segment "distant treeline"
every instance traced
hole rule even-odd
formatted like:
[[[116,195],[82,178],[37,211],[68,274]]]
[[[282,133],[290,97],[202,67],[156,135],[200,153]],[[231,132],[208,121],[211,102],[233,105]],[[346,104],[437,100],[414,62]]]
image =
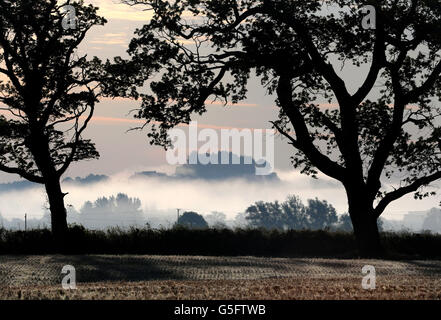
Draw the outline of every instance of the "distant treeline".
[[[191,229],[218,228],[262,228],[270,230],[333,230],[352,231],[352,224],[348,213],[338,216],[334,207],[326,201],[315,199],[309,199],[306,206],[297,196],[290,196],[284,201],[265,202],[259,201],[249,206],[245,211],[238,214],[234,220],[228,220],[224,213],[215,211],[204,215],[191,211],[183,212],[178,221],[169,222],[164,224],[170,228],[177,224]],[[119,227],[123,228],[151,226],[148,215],[143,212],[140,199],[131,197],[123,193],[119,193],[115,196],[98,198],[94,202],[86,201],[78,212],[73,206],[68,209],[68,223],[80,225],[92,230],[104,230],[110,227]],[[23,230],[25,224],[23,219],[16,219],[10,220],[2,219],[0,214],[0,227],[15,230]],[[39,228],[46,228],[50,226],[50,217],[49,213],[40,219],[28,219],[27,223],[28,229]]]
[[[182,212],[178,221],[176,221],[176,214],[173,209],[162,216],[151,216],[143,211],[140,199],[119,192],[115,196],[101,197],[93,201],[86,201],[78,211],[72,206],[68,208],[68,220],[69,224],[81,225],[88,229],[95,230],[104,230],[113,227],[127,228],[131,227],[140,228],[147,226],[155,228],[171,228],[177,224],[192,229],[215,228],[219,229],[230,228],[262,228],[270,230],[313,230],[352,231],[352,221],[347,213],[338,215],[334,207],[326,201],[317,199],[309,199],[305,205],[298,196],[288,196],[285,201],[264,202],[259,201],[251,205],[243,212],[238,213],[234,220],[228,220],[224,213],[216,211],[206,214],[201,214],[191,211]],[[413,231],[424,232],[441,233],[441,209],[432,208],[421,220],[421,227]],[[27,229],[45,229],[50,227],[50,215],[48,213],[40,219],[27,219]],[[15,230],[24,230],[25,224],[24,220],[15,218],[11,220],[3,219],[0,213],[0,228]],[[380,231],[405,229],[405,225],[397,226],[391,225],[391,221],[380,218],[378,224]],[[410,232],[413,229],[406,229]],[[78,177],[75,181],[80,181]],[[94,176],[90,179],[98,177]]]
[[[133,228],[126,230],[116,228],[105,231],[90,231],[80,226],[71,226],[64,244],[54,242],[49,229],[32,230],[27,232],[0,229],[0,254],[51,254],[55,253],[74,254],[135,254],[168,255],[251,256],[286,257],[328,257],[351,258],[358,257],[356,242],[352,233],[346,232],[315,231],[305,230],[301,231],[295,230],[286,231],[257,229],[207,229],[191,230],[180,226],[170,229]],[[387,257],[393,259],[441,259],[441,236],[428,234],[394,233],[382,233],[381,235]]]

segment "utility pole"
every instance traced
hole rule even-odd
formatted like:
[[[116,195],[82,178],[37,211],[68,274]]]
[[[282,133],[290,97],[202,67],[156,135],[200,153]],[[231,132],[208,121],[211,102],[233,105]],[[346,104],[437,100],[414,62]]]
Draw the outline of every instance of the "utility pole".
[[[27,215],[25,212],[25,233],[27,230]]]
[[[182,209],[177,209],[177,225],[179,222],[180,210]]]

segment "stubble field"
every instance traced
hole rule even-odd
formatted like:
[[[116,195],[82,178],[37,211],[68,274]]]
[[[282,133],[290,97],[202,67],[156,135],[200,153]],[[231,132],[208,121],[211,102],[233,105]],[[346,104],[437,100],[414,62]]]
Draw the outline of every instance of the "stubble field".
[[[46,256],[0,256],[0,299],[189,299],[193,300],[204,299],[254,299],[390,299],[441,299],[441,261],[406,261],[317,259],[291,258],[222,257],[176,256],[135,256],[86,255],[74,256],[48,255]],[[61,269],[67,264],[76,267],[77,290],[63,290],[61,286]],[[376,270],[376,288],[372,290],[362,289],[362,269],[363,265],[373,265]]]

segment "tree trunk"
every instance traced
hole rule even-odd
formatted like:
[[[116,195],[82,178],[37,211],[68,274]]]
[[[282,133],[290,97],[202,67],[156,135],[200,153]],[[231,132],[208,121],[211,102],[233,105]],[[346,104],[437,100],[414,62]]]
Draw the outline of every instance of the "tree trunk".
[[[67,223],[67,214],[64,202],[64,195],[61,189],[60,178],[57,172],[50,153],[50,145],[49,140],[45,134],[40,132],[38,129],[34,129],[34,133],[29,139],[29,145],[34,158],[43,178],[46,191],[49,203],[51,215],[51,224],[52,234],[61,248],[68,230]]]
[[[380,257],[383,253],[383,249],[381,244],[379,232],[377,223],[377,219],[373,215],[372,210],[366,210],[366,208],[349,208],[351,218],[353,226],[354,232],[359,250],[361,256],[370,258],[375,257]]]
[[[51,177],[46,180],[45,186],[49,202],[51,215],[51,226],[53,235],[57,239],[63,239],[66,234],[68,229],[67,222],[67,213],[65,207],[64,200],[64,196],[65,196],[62,192],[60,182],[58,177]]]
[[[379,257],[383,255],[383,250],[377,223],[377,219],[373,213],[373,200],[371,201],[368,196],[366,190],[362,184],[354,183],[346,186],[346,191],[348,199],[349,211],[353,227],[354,234],[356,239],[360,256],[370,258],[375,257]]]

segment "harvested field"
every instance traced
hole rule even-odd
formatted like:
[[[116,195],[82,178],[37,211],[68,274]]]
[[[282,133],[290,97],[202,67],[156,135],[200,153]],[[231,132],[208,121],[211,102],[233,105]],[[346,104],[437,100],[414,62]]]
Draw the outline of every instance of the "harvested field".
[[[378,277],[376,282],[380,286],[370,291],[361,289],[361,280],[357,278],[313,278],[309,279],[297,278],[249,280],[210,280],[188,281],[159,281],[95,283],[80,284],[77,290],[65,291],[59,286],[44,286],[15,288],[5,287],[1,289],[0,299],[50,299],[111,300],[115,299],[122,300],[128,299],[133,300],[230,300],[295,300],[312,299],[316,300],[335,299],[435,299],[441,299],[441,282],[440,278],[422,277]]]
[[[51,256],[0,256],[0,299],[7,299],[441,299],[441,261],[403,261],[357,260],[275,258],[237,257],[159,256],[116,256],[100,255],[68,256],[55,255]],[[76,269],[78,290],[61,290],[61,270],[64,265],[73,265]],[[363,290],[361,286],[362,274],[361,270],[364,265],[375,265],[377,277],[375,290]]]

